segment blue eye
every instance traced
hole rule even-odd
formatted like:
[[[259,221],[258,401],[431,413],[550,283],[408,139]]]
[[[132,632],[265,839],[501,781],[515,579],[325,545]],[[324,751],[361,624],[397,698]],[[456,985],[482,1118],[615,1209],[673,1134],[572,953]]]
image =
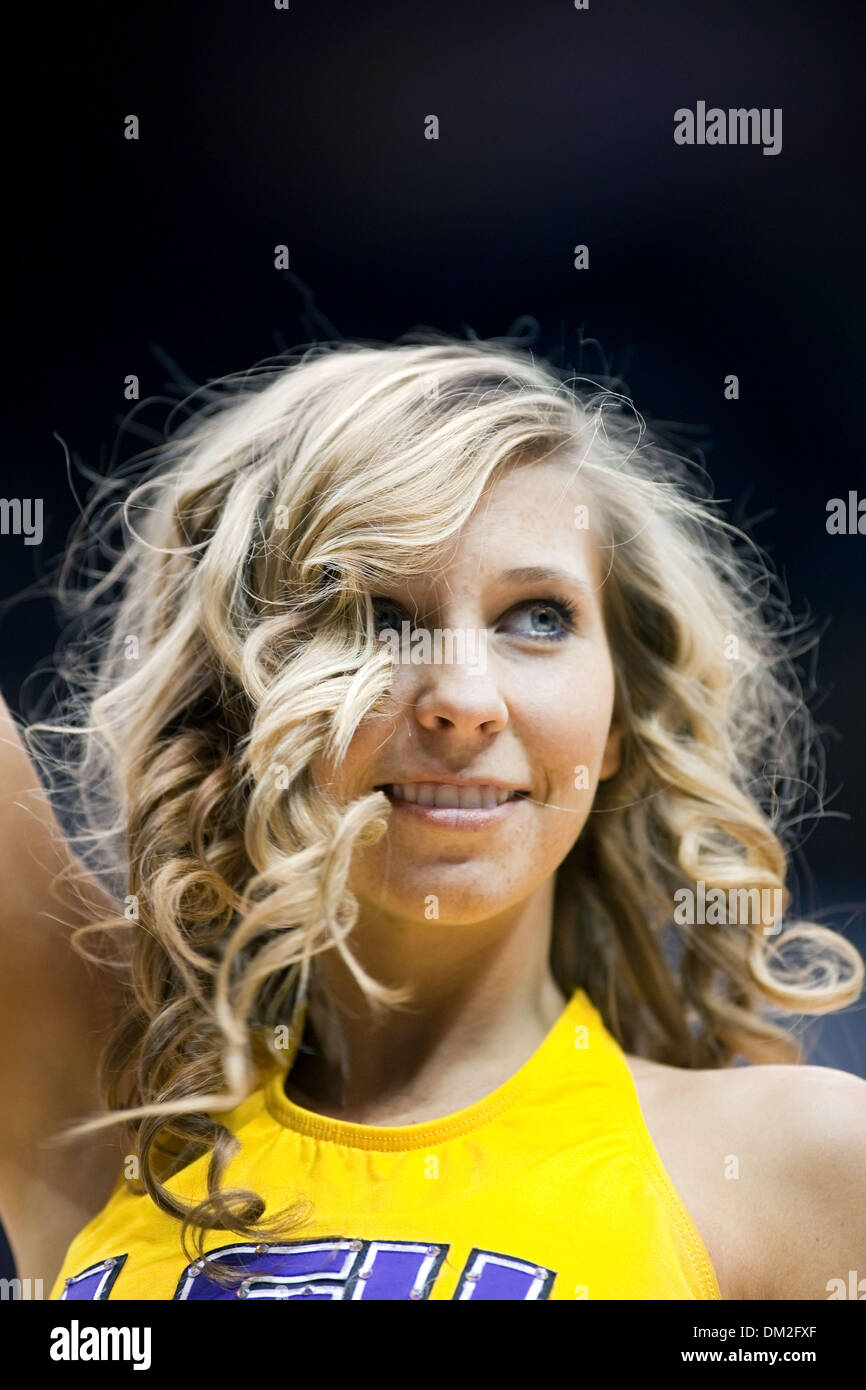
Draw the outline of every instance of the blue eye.
[[[561,640],[576,629],[577,610],[572,603],[559,600],[544,599],[530,601],[515,607],[508,616],[509,621],[514,620],[518,614],[530,619],[528,625],[524,622],[517,622],[518,635],[540,640]]]
[[[578,615],[577,606],[567,600],[542,599],[527,601],[512,608],[501,621],[504,630],[529,639],[543,641],[554,641],[561,640],[576,630]],[[403,622],[409,620],[412,626],[416,625],[401,604],[389,598],[379,597],[372,599],[374,628],[377,633],[389,629],[399,633]]]
[[[387,629],[392,629],[400,633],[402,621],[406,620],[407,615],[399,604],[392,600],[384,598],[376,598],[372,600],[374,627],[377,632]]]

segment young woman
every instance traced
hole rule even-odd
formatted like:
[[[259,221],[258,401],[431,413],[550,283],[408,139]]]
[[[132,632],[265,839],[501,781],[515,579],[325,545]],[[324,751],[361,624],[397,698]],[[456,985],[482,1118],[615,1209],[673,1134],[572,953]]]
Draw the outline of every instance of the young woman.
[[[1,1062],[6,1116],[0,1155],[0,1206],[22,1277],[42,1278],[56,1299],[564,1299],[826,1299],[852,1269],[866,1274],[866,1082],[837,1070],[806,1065],[784,1018],[839,1009],[859,998],[864,964],[842,936],[783,918],[792,835],[813,768],[810,727],[783,640],[787,621],[761,561],[698,492],[684,463],[644,436],[620,398],[566,381],[512,346],[432,338],[390,346],[324,345],[217,392],[157,450],[145,477],[123,495],[118,559],[83,594],[86,643],[67,644],[72,705],[25,736],[53,785],[46,799],[11,719],[4,735]],[[61,590],[109,536],[117,516],[104,489],[86,512]]]

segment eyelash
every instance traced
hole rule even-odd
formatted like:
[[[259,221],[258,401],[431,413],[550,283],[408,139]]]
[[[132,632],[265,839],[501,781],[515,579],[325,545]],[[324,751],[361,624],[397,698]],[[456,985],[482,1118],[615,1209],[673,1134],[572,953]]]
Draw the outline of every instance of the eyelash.
[[[544,607],[552,609],[558,613],[564,624],[564,629],[554,634],[523,634],[528,640],[554,642],[562,640],[568,633],[572,633],[576,630],[579,614],[578,605],[567,599],[557,599],[550,597],[539,597],[526,600],[514,606],[509,612],[527,608]],[[401,607],[396,601],[388,599],[374,599],[373,603],[385,604],[393,609],[397,609]]]
[[[577,626],[578,610],[576,604],[566,599],[557,599],[545,597],[528,600],[515,606],[517,609],[538,607],[549,608],[558,613],[564,624],[564,629],[554,634],[533,634],[528,639],[555,642],[561,640],[570,633],[574,632]]]

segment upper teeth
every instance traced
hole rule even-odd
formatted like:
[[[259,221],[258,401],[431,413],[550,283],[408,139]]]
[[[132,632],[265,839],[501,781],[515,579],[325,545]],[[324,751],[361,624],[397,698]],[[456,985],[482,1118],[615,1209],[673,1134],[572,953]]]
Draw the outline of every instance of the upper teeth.
[[[426,806],[466,809],[492,809],[516,795],[513,791],[488,785],[459,786],[454,784],[424,783],[392,784],[388,789],[393,797]]]

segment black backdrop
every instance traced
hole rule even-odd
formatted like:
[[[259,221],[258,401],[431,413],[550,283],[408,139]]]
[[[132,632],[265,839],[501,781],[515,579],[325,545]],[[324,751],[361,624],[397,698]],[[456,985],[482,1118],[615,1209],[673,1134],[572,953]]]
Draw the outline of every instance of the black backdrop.
[[[800,908],[844,928],[865,951],[863,842],[866,769],[861,713],[866,677],[862,622],[865,536],[827,534],[827,500],[866,490],[861,439],[864,360],[862,21],[857,7],[837,0],[727,0],[696,6],[692,0],[594,0],[580,12],[569,0],[354,5],[349,0],[195,4],[39,6],[6,58],[16,100],[7,127],[7,222],[15,247],[4,263],[8,361],[2,496],[44,498],[45,534],[41,547],[0,535],[0,600],[16,595],[60,550],[76,509],[58,436],[86,467],[103,470],[114,445],[127,374],[140,376],[142,396],[159,396],[180,376],[198,384],[319,336],[389,340],[419,325],[485,337],[505,335],[519,319],[536,349],[591,375],[619,375],[647,418],[685,425],[734,518],[748,523],[788,584],[794,605],[824,632],[815,669],[818,718],[827,729],[828,818],[811,830],[799,868]],[[683,147],[673,141],[675,109],[706,106],[782,108],[782,151],[774,157],[757,146]],[[50,655],[58,633],[49,603],[26,601],[0,611],[3,694],[19,710],[26,676]],[[810,1060],[866,1075],[864,1008],[809,1025]],[[289,246],[289,273],[274,268],[275,245]],[[740,400],[724,399],[724,377],[739,376]],[[589,269],[573,268],[575,245],[589,246]],[[136,114],[141,138],[124,139],[124,119]],[[439,140],[425,139],[427,116],[439,117]],[[166,416],[158,407],[138,417],[153,428]]]

